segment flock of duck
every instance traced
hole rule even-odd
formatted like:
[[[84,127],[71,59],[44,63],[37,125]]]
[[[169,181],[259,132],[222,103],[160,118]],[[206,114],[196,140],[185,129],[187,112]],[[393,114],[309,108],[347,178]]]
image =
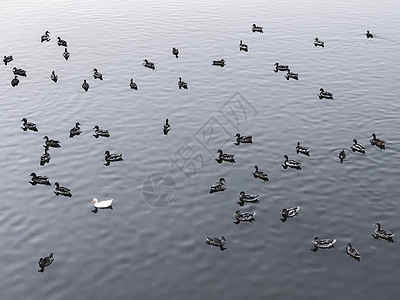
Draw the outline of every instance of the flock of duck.
[[[44,165],[50,162],[51,157],[49,152],[49,148],[61,148],[59,140],[53,140],[44,135],[44,152],[40,158],[40,165]],[[235,224],[255,221],[256,212],[242,212],[238,209],[234,214]],[[323,239],[316,237],[312,241],[315,251],[319,248],[331,248],[337,242],[335,238]],[[239,199],[238,204],[242,207],[246,203],[258,203],[260,194],[248,194],[242,191],[238,195]],[[288,65],[282,65],[276,62],[274,72],[284,71],[286,80],[292,79],[298,80],[298,74],[291,71]],[[48,176],[42,176],[32,172],[29,176],[31,185],[51,185]],[[224,251],[226,241],[225,237],[206,236],[206,244],[218,247]],[[374,237],[388,240],[392,242],[394,234],[387,230],[381,228],[381,224],[377,223]],[[281,214],[283,222],[298,215],[300,207],[282,208]],[[284,155],[282,165],[283,169],[291,168],[301,171],[301,163]],[[96,213],[99,208],[112,208],[113,199],[99,201],[96,197],[91,202],[95,206],[92,212]],[[235,163],[235,155],[226,153],[219,149],[216,161],[220,164],[224,162]],[[123,161],[122,154],[111,153],[107,150],[104,154],[105,164],[107,167],[112,162]],[[19,77],[27,77],[26,70],[13,67],[14,78],[10,81],[13,88],[19,85]],[[55,182],[54,194],[58,196],[72,197],[71,190]],[[38,264],[41,272],[54,261],[54,252],[45,257],[39,259]],[[226,190],[226,182],[224,178],[220,178],[218,182],[210,186],[210,194]],[[23,131],[38,131],[36,124],[25,119],[21,119]],[[268,173],[260,170],[256,164],[253,176],[265,182],[269,181]],[[103,137],[110,138],[109,130],[102,129],[95,125],[93,129],[95,138]],[[235,145],[252,143],[252,136],[243,136],[237,133]],[[354,152],[365,154],[365,148],[355,138],[350,149]],[[63,57],[68,60],[70,55],[67,48],[69,44],[58,36],[57,41],[58,46],[64,47]],[[349,243],[346,246],[346,252],[355,259],[360,260],[360,253]],[[385,150],[385,141],[377,138],[373,132],[370,144]],[[80,122],[76,122],[74,127],[70,129],[69,136],[72,138],[81,134]],[[295,149],[297,154],[310,155],[309,147],[302,146],[299,141]],[[333,94],[321,88],[318,95],[319,99],[333,99]],[[51,41],[50,32],[46,31],[41,37],[41,43]],[[188,84],[179,76],[178,89],[188,89]],[[341,164],[346,157],[346,152],[343,147],[337,154]],[[144,67],[155,70],[155,63],[143,59]],[[170,131],[171,127],[168,118],[162,128],[165,135]],[[94,67],[93,72],[94,79],[103,80],[103,75]],[[238,47],[240,51],[248,52],[248,47],[241,39]],[[224,59],[212,61],[212,65],[224,67],[226,63]],[[253,23],[251,31],[263,33],[263,28]],[[315,47],[324,47],[324,42],[315,37],[314,42]],[[3,61],[5,65],[13,61],[13,55],[4,56]],[[53,70],[50,77],[53,82],[58,82],[58,76]],[[138,87],[131,77],[130,88],[137,91]],[[171,52],[175,57],[179,58],[179,50],[174,47]],[[89,85],[84,78],[82,87],[87,93]],[[372,34],[367,30],[366,38],[373,38]]]

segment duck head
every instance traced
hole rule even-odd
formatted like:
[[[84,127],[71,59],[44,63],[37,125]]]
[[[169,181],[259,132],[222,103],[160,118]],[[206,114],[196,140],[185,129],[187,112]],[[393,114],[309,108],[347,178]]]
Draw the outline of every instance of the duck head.
[[[223,152],[220,148],[217,152],[218,153],[221,155],[223,154]]]
[[[313,237],[315,238],[311,241],[314,243],[318,241],[320,239],[317,237]]]
[[[56,182],[53,184],[58,188],[59,188],[59,184],[60,183]]]
[[[33,177],[37,177],[36,173],[32,172],[29,176]]]
[[[286,155],[283,156],[286,161],[288,160],[288,156]]]
[[[353,143],[356,144],[358,143],[356,139],[353,139]]]
[[[108,150],[104,152],[106,153],[103,155],[108,156],[110,155],[110,152]]]
[[[148,60],[146,59],[143,60],[145,61],[143,62],[148,63]]]
[[[93,71],[97,73],[98,72],[96,67],[95,69],[94,67]]]
[[[225,182],[226,182],[224,178],[220,178],[219,181],[220,183]]]
[[[281,214],[283,217],[287,217],[288,213],[288,210],[285,208],[283,208],[281,212]]]
[[[254,167],[256,171],[257,173],[258,171],[258,166],[256,164]]]
[[[25,118],[21,119],[21,121],[22,122],[26,123],[28,121],[26,120],[28,119]]]
[[[49,139],[48,136],[44,136],[43,140],[44,138],[46,141],[46,143]]]
[[[96,198],[92,198],[94,199],[90,202],[93,203],[98,203],[98,199]]]
[[[298,142],[297,145],[297,147],[300,147],[300,142]]]
[[[236,137],[240,138],[240,134],[238,133],[237,132]]]
[[[375,133],[372,133],[372,136],[375,141],[376,137]]]
[[[99,130],[99,125],[98,127],[97,125],[93,127],[93,129],[98,130]]]
[[[320,93],[323,93],[324,91],[324,89],[322,88],[320,88]]]
[[[76,122],[75,127],[79,127],[81,124],[78,122]]]
[[[380,229],[380,225],[381,227],[380,223],[377,223],[372,226],[378,227],[377,228],[379,231]]]
[[[245,194],[245,193],[246,192],[242,191],[237,195],[240,196],[241,196]]]
[[[169,121],[170,120],[166,119],[166,124],[164,125],[169,125]]]
[[[256,24],[253,24],[253,27],[257,27]]]

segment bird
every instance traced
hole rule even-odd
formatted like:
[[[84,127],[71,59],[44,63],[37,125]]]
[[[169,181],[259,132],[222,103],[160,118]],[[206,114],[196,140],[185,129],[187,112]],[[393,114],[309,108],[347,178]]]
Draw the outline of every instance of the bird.
[[[45,165],[43,164],[49,163],[49,162],[51,158],[50,154],[48,153],[49,147],[47,146],[45,146],[44,154],[41,155],[40,161],[40,165]]]
[[[336,239],[320,239],[317,237],[315,237],[312,241],[314,248],[329,248],[333,247],[333,246],[336,241]]]
[[[236,143],[233,144],[238,145],[240,145],[240,143],[252,143],[252,136],[241,136],[238,132],[236,135]]]
[[[24,131],[29,130],[31,130],[37,132],[38,130],[36,124],[32,122],[28,122],[26,118],[22,118],[21,122],[23,122],[23,127],[21,127]]]
[[[179,89],[183,88],[184,89],[188,89],[187,83],[183,81],[182,80],[180,76],[179,79],[178,85]]]
[[[19,82],[18,76],[16,74],[15,76],[11,81],[12,88],[13,87],[18,86]]]
[[[238,194],[239,198],[239,202],[236,202],[241,206],[243,206],[245,202],[252,203],[259,203],[258,197],[259,199],[259,194],[247,194],[243,191],[242,191]]]
[[[259,170],[258,166],[256,165],[254,166],[255,170],[253,173],[254,178],[259,178],[264,181],[269,181],[269,179],[267,173],[264,172]]]
[[[320,100],[323,99],[333,99],[333,94],[324,90],[323,88],[320,88],[320,91],[318,96]]]
[[[287,74],[285,76],[288,81],[290,78],[297,80],[298,80],[298,73],[292,73],[289,68],[287,71]]]
[[[248,45],[243,43],[241,39],[240,41],[240,44],[239,45],[240,51],[248,52]]]
[[[296,151],[297,155],[299,153],[305,154],[304,155],[308,156],[310,155],[309,152],[309,148],[305,147],[300,145],[300,142],[298,142],[296,147]]]
[[[45,267],[49,266],[54,260],[54,256],[53,258],[54,253],[49,253],[49,255],[43,258],[40,258],[38,262],[38,263],[40,270],[37,271],[39,272],[43,272]]]
[[[212,65],[214,65],[224,67],[225,65],[225,61],[226,60],[223,59],[219,60],[213,61]]]
[[[315,47],[320,46],[324,48],[324,42],[320,40],[316,37],[314,40],[314,43]]]
[[[138,89],[137,85],[133,80],[131,77],[130,84],[130,88],[136,90]]]
[[[80,127],[78,126],[81,125],[79,122],[76,122],[75,127],[73,127],[70,131],[70,138],[71,138],[76,135],[80,135],[81,131]]]
[[[55,71],[52,71],[52,73],[50,77],[53,82],[54,80],[55,84],[58,80],[58,75],[55,74]]]
[[[82,88],[87,92],[89,88],[89,84],[85,81],[87,80],[85,78],[84,81],[82,85]]]
[[[171,128],[170,123],[169,125],[169,121],[170,120],[166,119],[166,122],[163,126],[163,131],[166,136]]]
[[[67,49],[66,47],[63,54],[63,55],[66,60],[68,60],[70,56],[70,54]]]
[[[346,157],[345,149],[344,148],[339,152],[338,156],[341,163],[343,163],[343,161]]]
[[[42,139],[45,139],[45,143],[44,147],[49,146],[47,147],[52,147],[57,148],[61,147],[60,142],[57,140],[52,140],[47,137],[49,136],[46,136]]]
[[[288,65],[281,65],[277,62],[274,64],[275,68],[274,72],[282,71],[286,71],[290,70]]]
[[[98,79],[103,80],[103,77],[101,73],[99,72],[98,71],[95,67],[93,70],[94,74],[93,75],[94,79]]]
[[[385,149],[385,141],[378,138],[377,139],[375,133],[372,133],[372,139],[370,139],[371,146],[372,145],[374,145],[380,148],[381,149]]]
[[[358,143],[356,139],[353,139],[353,145],[351,147],[352,151],[355,152],[357,151],[358,152],[365,154],[366,152],[365,153],[365,148],[362,144]]]
[[[234,155],[230,154],[223,153],[223,151],[222,150],[218,150],[217,153],[219,153],[219,155],[218,159],[216,159],[218,163],[222,163],[222,161],[230,162],[231,163],[235,163]]]
[[[49,42],[51,40],[49,34],[51,32],[47,31],[46,31],[44,35],[41,36],[41,43],[45,41]]]
[[[143,63],[145,67],[149,68],[153,70],[155,69],[155,66],[153,62],[150,62],[146,59],[142,60],[145,62]]]
[[[351,243],[347,243],[345,247],[346,251],[346,253],[357,260],[360,260],[361,256],[358,251],[354,248],[352,247]]]
[[[56,182],[54,184],[56,187],[54,191],[54,192],[58,197],[58,195],[62,195],[68,197],[72,197],[72,195],[70,189],[69,189],[65,187],[59,186],[59,184],[60,183]]]
[[[216,192],[218,192],[226,190],[225,184],[226,182],[224,178],[220,178],[218,182],[214,184],[210,187],[210,194],[212,194]]]
[[[241,222],[251,222],[255,221],[254,217],[256,213],[257,212],[241,212],[238,210],[234,213],[235,219],[236,217],[236,222],[234,222],[234,224],[238,224]]]
[[[257,24],[253,24],[252,29],[253,32],[258,32],[263,33],[263,27],[257,26],[255,25]]]
[[[294,207],[290,208],[283,208],[281,212],[281,214],[284,219],[289,218],[291,218],[297,215],[299,210],[299,207]]]
[[[224,236],[221,236],[221,238],[210,236],[206,236],[206,244],[209,245],[219,247],[221,251],[225,250],[226,248],[224,246],[226,242],[226,240]]]
[[[98,138],[99,136],[106,137],[110,137],[109,131],[108,130],[100,129],[97,125],[92,128],[96,131],[94,133],[95,138]]]
[[[104,165],[108,166],[111,163],[109,162],[123,161],[122,154],[109,154],[111,153],[107,150],[104,155],[105,157],[106,163]]]
[[[98,199],[96,198],[92,198],[94,199],[90,202],[93,203],[94,203],[94,207],[97,208],[107,208],[112,207],[112,205],[113,199],[108,200],[98,201]]]
[[[13,61],[13,56],[11,55],[9,56],[4,56],[3,61],[5,64],[6,66],[9,62]]]
[[[16,68],[15,66],[13,69],[13,71],[14,75],[18,75],[20,76],[27,77],[26,72],[26,70]]]
[[[383,229],[381,229],[381,227],[380,223],[377,223],[372,226],[376,226],[375,233],[377,237],[380,237],[384,239],[393,239],[391,238],[395,235],[393,233],[387,230]]]
[[[289,160],[287,155],[284,155],[285,160],[283,164],[282,165],[285,170],[287,167],[294,168],[298,170],[301,170],[301,164],[298,162],[294,160]]]
[[[369,30],[367,30],[366,35],[367,38],[373,38],[373,34],[370,33]]]
[[[32,177],[30,182],[29,183],[34,186],[34,185],[38,184],[47,185],[51,185],[51,183],[49,181],[49,177],[47,176],[37,176],[36,173],[32,172],[29,176],[31,176]]]
[[[178,58],[179,52],[179,50],[177,48],[173,47],[172,52],[173,56],[174,54],[176,58]]]
[[[57,37],[58,41],[57,43],[59,47],[60,46],[68,47],[67,44],[68,43],[64,40],[63,40],[59,37]]]

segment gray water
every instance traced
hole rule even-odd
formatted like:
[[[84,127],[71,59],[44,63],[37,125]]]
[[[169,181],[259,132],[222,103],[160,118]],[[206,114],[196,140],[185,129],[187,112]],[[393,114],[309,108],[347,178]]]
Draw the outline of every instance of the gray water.
[[[253,1],[247,4],[240,1],[91,1],[21,1],[2,2],[0,25],[0,56],[14,55],[14,62],[0,66],[1,135],[0,228],[0,299],[243,299],[397,299],[400,258],[396,235],[393,243],[371,237],[374,222],[395,233],[400,234],[399,208],[400,124],[398,119],[399,103],[400,58],[399,5],[397,1]],[[50,149],[51,161],[43,167],[39,165],[44,135],[61,142],[61,149]],[[239,207],[236,196],[241,190],[260,194],[260,203]],[[314,236],[337,239],[334,249],[311,251]],[[233,213],[237,210],[256,211],[255,222],[235,225]],[[113,209],[91,213],[93,196],[102,199],[114,198]],[[299,76],[299,80],[285,80],[283,72],[272,72],[275,62],[289,65]],[[226,236],[226,251],[205,245],[204,235]],[[13,66],[26,69],[28,74],[15,89],[10,84]],[[30,186],[28,174],[49,175],[52,186]],[[282,223],[279,219],[281,208],[300,206],[299,216]],[[38,272],[37,260],[53,251],[55,261],[42,274]],[[303,164],[301,172],[280,167],[285,154]],[[216,163],[218,148],[235,155],[236,164]],[[105,150],[123,154],[124,161],[103,166]],[[209,187],[221,177],[227,180],[227,191],[210,195]],[[345,254],[344,244],[352,243],[363,255],[359,262]],[[56,196],[53,192],[55,181],[71,189],[73,197]],[[253,144],[234,146],[236,132],[253,136]],[[254,179],[252,174],[255,163],[269,174],[270,182]],[[388,143],[384,151],[369,144],[372,131]],[[20,120],[24,117],[37,124],[39,132],[22,131]],[[93,125],[110,130],[111,138],[93,138]],[[366,155],[350,152],[353,137],[366,147]],[[63,60],[63,47],[56,46],[57,36],[67,40],[70,60]],[[298,140],[311,149],[309,158],[294,151]],[[319,100],[317,95],[320,87],[334,94],[334,100]],[[69,139],[69,130],[79,120],[83,134]],[[347,157],[341,165],[336,155],[341,147],[347,148]],[[155,71],[142,66],[144,57],[156,63]],[[165,136],[161,130],[166,118],[170,119],[171,131]],[[177,84],[179,76],[190,85],[188,90],[179,90]],[[96,67],[103,75],[104,81],[93,80],[92,71]],[[50,30],[51,42],[40,43],[40,35]],[[224,68],[211,65],[212,61],[223,58],[227,61]],[[264,34],[251,32],[253,23],[264,27]],[[325,42],[325,48],[313,47],[315,36]],[[239,52],[240,39],[249,46],[249,53]],[[56,84],[49,79],[53,69],[60,77]],[[85,77],[90,85],[88,93],[80,87]],[[138,84],[137,92],[129,88],[130,77]],[[172,46],[180,49],[179,59],[171,55]],[[367,40],[365,30],[370,30],[376,37]]]

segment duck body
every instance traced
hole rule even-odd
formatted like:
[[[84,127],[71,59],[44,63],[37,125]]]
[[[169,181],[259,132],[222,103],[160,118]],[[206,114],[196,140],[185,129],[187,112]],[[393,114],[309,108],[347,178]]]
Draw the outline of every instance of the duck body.
[[[47,31],[46,31],[44,35],[41,36],[41,43],[45,42],[43,41],[49,42],[51,40],[49,34],[51,32]]]
[[[183,88],[184,89],[188,89],[187,83],[183,81],[182,80],[180,76],[179,78],[178,85],[179,89]]]
[[[13,61],[13,56],[11,55],[9,56],[4,56],[3,61],[6,66],[9,62]]]
[[[336,241],[336,239],[320,239],[317,237],[315,237],[312,242],[315,248],[329,248],[333,247],[333,246]]]
[[[58,80],[58,75],[55,74],[55,71],[52,71],[52,73],[50,77],[52,81],[56,83]]]
[[[98,79],[103,80],[103,77],[101,73],[99,72],[98,71],[95,67],[93,71],[94,72],[93,75],[94,79]]]
[[[219,155],[218,159],[216,159],[218,163],[222,163],[220,162],[224,161],[232,163],[235,163],[234,155],[230,154],[223,153],[222,150],[218,150],[217,153],[219,153]]]
[[[166,118],[166,122],[163,126],[163,131],[165,135],[167,135],[171,128],[170,123],[169,125],[169,120],[167,119]]]
[[[51,185],[51,183],[49,181],[49,177],[47,176],[37,176],[36,173],[32,173],[30,174],[31,178],[30,184],[33,185],[39,184],[46,185]]]
[[[67,49],[66,47],[63,54],[63,58],[64,56],[65,60],[68,60],[70,56],[70,54]]]
[[[72,197],[72,195],[70,189],[69,189],[65,187],[59,186],[59,184],[60,183],[56,182],[54,183],[56,187],[54,191],[54,192],[57,196],[60,195],[67,197]]]
[[[248,45],[247,45],[241,42],[243,41],[241,39],[240,42],[239,47],[240,51],[248,52]]]
[[[70,131],[70,138],[74,137],[72,136],[80,135],[81,131],[80,127],[78,126],[82,125],[78,122],[76,122],[75,127],[73,127]]]
[[[296,151],[297,155],[299,153],[306,155],[307,156],[311,155],[309,153],[309,148],[305,147],[300,145],[300,142],[298,142],[296,147]]]
[[[178,58],[179,52],[179,50],[178,49],[174,47],[172,50],[172,54],[177,58]]]
[[[58,46],[68,47],[67,43],[64,39],[63,41],[60,37],[56,38],[58,39],[58,43],[57,41]]]
[[[213,193],[222,191],[226,190],[225,183],[226,182],[224,178],[220,178],[218,183],[213,184],[210,188],[210,194],[214,194]]]
[[[316,47],[319,46],[324,48],[324,42],[319,40],[318,38],[315,38],[314,42],[314,46]]]
[[[105,155],[106,164],[104,165],[109,165],[110,162],[123,161],[122,155],[124,154],[109,154],[111,153],[107,150],[104,155]]]
[[[96,131],[94,131],[94,135],[97,139],[99,136],[106,137],[110,137],[109,131],[107,130],[100,129],[99,126],[95,125],[93,129]]]
[[[13,69],[13,71],[14,75],[23,76],[23,77],[27,77],[26,72],[25,70],[16,68],[15,66]]]
[[[393,233],[387,230],[383,229],[381,229],[381,227],[380,223],[377,223],[373,225],[376,226],[375,232],[376,236],[380,237],[384,239],[391,239],[394,235]]]
[[[286,71],[290,70],[288,65],[280,65],[278,62],[274,64],[275,68],[274,72],[282,71]]]
[[[285,218],[291,218],[297,215],[299,210],[299,207],[294,207],[290,208],[283,208],[283,210],[281,212],[282,217]]]
[[[49,147],[47,146],[45,146],[45,153],[41,155],[40,161],[40,165],[45,165],[45,164],[50,162],[51,157],[49,153],[48,152]]]
[[[253,32],[258,32],[263,33],[263,27],[259,26],[256,26],[256,24],[253,24],[252,29]]]
[[[356,139],[353,139],[353,145],[351,147],[352,151],[355,152],[357,151],[358,152],[365,154],[366,152],[365,153],[365,148],[362,144],[358,143]]]
[[[385,149],[385,141],[378,138],[377,138],[375,134],[373,133],[372,135],[372,139],[370,139],[370,144],[373,145],[374,145],[381,149]]]
[[[23,124],[21,128],[25,131],[27,130],[31,130],[37,132],[38,130],[35,123],[31,122],[28,122],[26,118],[24,118],[20,121],[24,123]]]
[[[323,99],[333,99],[333,94],[324,90],[323,88],[320,88],[320,91],[318,96],[320,100]]]
[[[288,167],[293,168],[299,170],[301,170],[301,164],[298,162],[294,160],[289,160],[287,155],[284,156],[285,159],[284,163],[282,165],[285,170]]]
[[[96,198],[92,198],[94,199],[90,202],[93,203],[94,203],[94,207],[97,208],[108,208],[112,206],[113,199],[108,200],[98,201],[98,199]]]
[[[267,173],[264,172],[259,170],[257,164],[255,167],[255,171],[253,173],[254,178],[259,178],[264,181],[269,181],[269,179]]]
[[[155,66],[153,62],[149,62],[147,59],[144,59],[144,63],[143,63],[145,67],[149,68],[153,70],[155,69]]]
[[[49,139],[46,135],[43,139],[45,139],[45,143],[44,147],[49,146],[47,147],[52,147],[57,148],[61,147],[60,142],[57,140],[53,140]]]
[[[213,62],[212,66],[213,65],[224,67],[225,65],[225,61],[226,60],[223,59],[214,61]]]
[[[257,212],[241,212],[238,210],[234,213],[235,219],[236,217],[236,222],[233,223],[238,224],[241,222],[251,222],[255,221],[254,217],[256,213]]]
[[[344,149],[343,149],[339,152],[338,156],[341,163],[343,163],[343,161],[346,157],[346,154]]]
[[[247,194],[243,191],[242,191],[238,194],[239,198],[239,202],[236,202],[242,207],[245,202],[252,203],[257,203],[259,202],[258,197],[259,199],[259,194]]]
[[[89,84],[87,82],[85,78],[84,81],[82,85],[82,88],[87,92],[89,88]]]
[[[130,83],[130,88],[136,90],[138,89],[137,84],[133,81],[132,77]]]
[[[346,252],[347,254],[354,258],[358,260],[360,260],[361,256],[358,251],[354,248],[352,247],[351,243],[349,243],[345,246]]]
[[[224,246],[226,242],[226,240],[224,236],[221,236],[221,238],[216,237],[212,236],[207,236],[205,237],[206,241],[206,244],[209,245],[219,247],[221,251],[225,250]]]
[[[40,270],[37,271],[39,272],[43,272],[45,267],[48,267],[54,260],[54,256],[53,258],[54,253],[49,253],[49,255],[43,258],[40,258],[38,262],[38,263]]]
[[[241,136],[238,132],[236,135],[237,140],[235,144],[238,145],[240,145],[240,143],[252,143],[252,136]]]
[[[373,38],[373,34],[370,33],[369,30],[367,30],[366,35],[367,38]]]
[[[285,77],[288,81],[290,78],[297,80],[298,80],[298,73],[292,73],[289,68],[287,71],[287,75],[286,73]]]
[[[11,80],[11,84],[13,88],[14,87],[18,86],[19,82],[18,76],[16,74],[15,77]]]

